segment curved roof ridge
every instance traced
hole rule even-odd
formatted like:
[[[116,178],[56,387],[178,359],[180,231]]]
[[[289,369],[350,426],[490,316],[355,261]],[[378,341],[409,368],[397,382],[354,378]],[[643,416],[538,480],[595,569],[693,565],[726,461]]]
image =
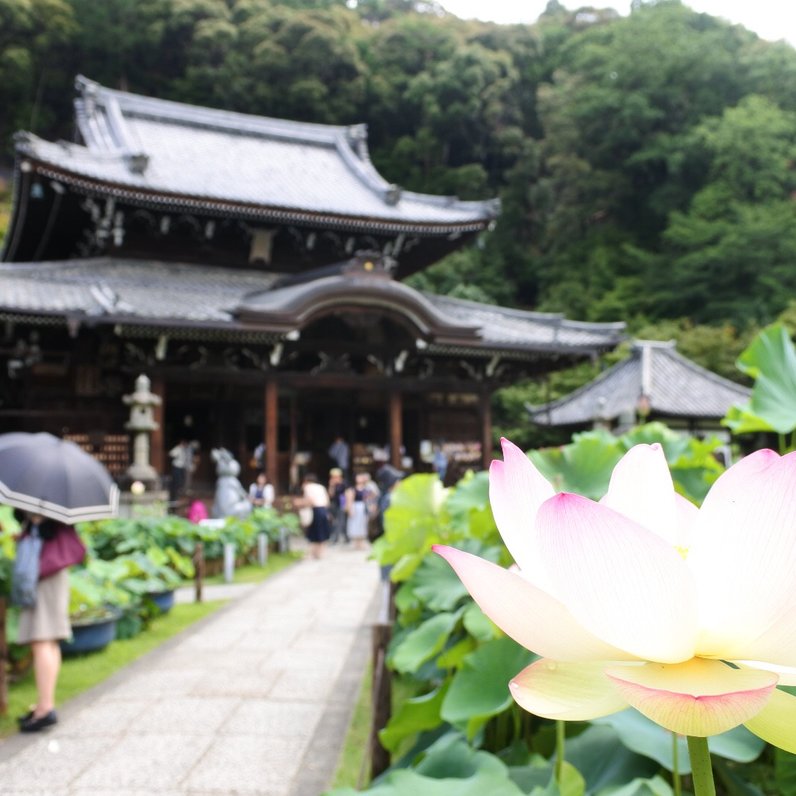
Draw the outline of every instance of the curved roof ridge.
[[[243,132],[289,138],[306,138],[308,142],[334,145],[338,135],[356,134],[366,125],[356,124],[347,126],[323,124],[281,119],[216,108],[210,108],[172,100],[156,98],[106,87],[82,75],[76,77],[76,86],[80,94],[76,102],[83,102],[83,113],[91,114],[91,103],[99,100],[103,106],[115,102],[122,111],[126,110],[135,116],[180,123],[190,126],[208,127],[230,132]]]
[[[424,291],[419,291],[391,278],[379,275],[365,273],[332,273],[318,278],[285,285],[279,285],[274,288],[255,292],[243,297],[242,306],[263,296],[274,297],[279,293],[301,295],[322,292],[327,294],[333,290],[340,288],[349,291],[353,289],[364,292],[375,290],[399,295],[418,303],[431,313],[442,314],[451,325],[464,326],[474,329],[478,328],[478,324],[462,324],[429,301],[428,296]]]
[[[646,348],[663,349],[676,349],[676,339],[662,340],[656,340],[635,338],[633,341],[633,348],[636,349]]]

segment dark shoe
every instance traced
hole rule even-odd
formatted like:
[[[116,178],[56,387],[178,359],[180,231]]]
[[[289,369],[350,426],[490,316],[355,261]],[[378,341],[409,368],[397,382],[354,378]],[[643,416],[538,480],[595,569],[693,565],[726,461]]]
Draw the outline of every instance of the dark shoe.
[[[20,721],[20,732],[27,733],[38,732],[57,724],[57,716],[54,710],[36,719],[32,714]]]
[[[25,714],[17,718],[17,723],[21,726],[25,722],[31,719],[33,715],[33,710],[30,710]]]

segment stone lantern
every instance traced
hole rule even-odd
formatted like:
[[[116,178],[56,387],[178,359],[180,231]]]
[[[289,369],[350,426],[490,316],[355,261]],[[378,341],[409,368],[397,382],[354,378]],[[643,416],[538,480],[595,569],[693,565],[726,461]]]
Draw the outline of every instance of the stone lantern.
[[[159,425],[154,418],[154,407],[160,405],[161,401],[160,397],[151,392],[149,378],[142,374],[136,379],[135,390],[132,394],[123,396],[124,403],[130,406],[130,420],[125,424],[125,428],[134,433],[133,456],[133,462],[128,468],[126,472],[131,481],[156,482],[159,476],[150,463],[150,433],[158,429]]]

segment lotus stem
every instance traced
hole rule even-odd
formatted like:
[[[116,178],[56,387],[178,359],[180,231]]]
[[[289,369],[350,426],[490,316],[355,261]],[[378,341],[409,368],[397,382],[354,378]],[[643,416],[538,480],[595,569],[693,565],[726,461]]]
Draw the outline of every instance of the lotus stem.
[[[679,738],[677,733],[671,732],[672,742],[672,776],[674,796],[681,796],[681,779],[679,769],[679,749],[678,742]]]
[[[556,781],[560,786],[562,782],[563,772],[563,767],[565,759],[565,723],[561,720],[556,720],[556,751],[555,774]]]
[[[692,772],[692,777],[694,789],[694,796],[716,796],[715,786],[707,738],[688,736],[687,740]]]

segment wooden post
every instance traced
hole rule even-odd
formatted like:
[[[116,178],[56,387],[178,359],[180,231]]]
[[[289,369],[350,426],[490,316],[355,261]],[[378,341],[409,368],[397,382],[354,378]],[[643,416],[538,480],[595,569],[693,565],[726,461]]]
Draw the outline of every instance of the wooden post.
[[[372,713],[369,745],[371,766],[370,777],[375,778],[390,766],[390,754],[381,744],[378,737],[378,732],[387,725],[391,716],[391,673],[386,663],[387,650],[391,639],[392,629],[396,616],[395,594],[397,589],[397,584],[387,579],[381,579],[381,603],[376,621],[372,628]]]
[[[400,469],[402,464],[402,396],[400,392],[396,391],[391,391],[389,399],[390,431],[390,464],[395,468]]]
[[[264,405],[265,422],[264,424],[265,432],[264,436],[266,473],[268,480],[274,487],[275,492],[279,493],[278,476],[278,387],[275,381],[269,379],[265,384]]]
[[[151,381],[151,392],[161,398],[161,403],[153,408],[153,415],[158,427],[151,432],[150,442],[150,461],[156,472],[161,476],[166,475],[166,467],[164,425],[166,393],[164,378],[155,376]]]
[[[372,718],[369,743],[371,764],[370,778],[374,778],[384,772],[390,766],[390,756],[388,751],[382,746],[378,736],[379,730],[385,727],[391,716],[391,673],[386,664],[387,649],[391,636],[392,624],[375,624],[372,628],[372,666],[373,674],[372,697]]]
[[[203,581],[205,573],[205,563],[203,546],[203,542],[199,541],[196,544],[193,558],[193,562],[195,567],[195,602],[200,603],[202,602]]]
[[[8,649],[6,635],[6,601],[4,597],[0,597],[0,716],[6,715],[8,710],[7,666],[8,662]]]
[[[484,470],[488,470],[492,459],[492,426],[491,403],[491,396],[489,392],[484,392],[480,394],[479,406],[480,412],[480,423],[482,431],[482,466]]]

